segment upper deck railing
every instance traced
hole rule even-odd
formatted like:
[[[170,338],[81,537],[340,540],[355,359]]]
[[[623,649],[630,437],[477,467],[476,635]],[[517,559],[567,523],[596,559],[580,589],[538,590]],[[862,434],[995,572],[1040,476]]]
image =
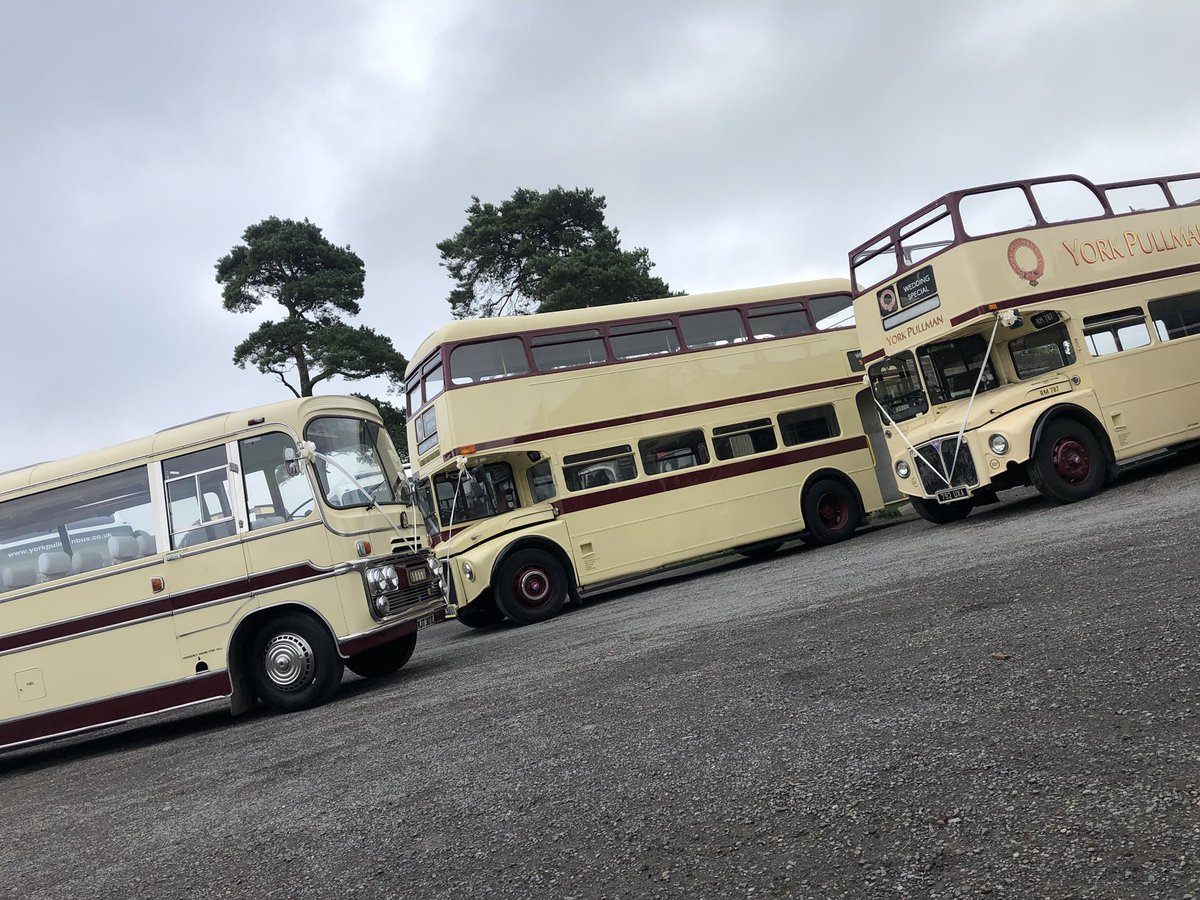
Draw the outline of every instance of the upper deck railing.
[[[997,183],[949,193],[914,212],[849,252],[849,258],[853,293],[857,296],[955,247],[982,238],[1070,223],[1109,219],[1136,213],[1200,204],[1200,172],[1186,174],[1095,184],[1075,174]],[[1022,274],[1024,265],[1036,262],[1016,257],[1009,263]],[[1103,249],[1092,248],[1092,252],[1103,253]]]

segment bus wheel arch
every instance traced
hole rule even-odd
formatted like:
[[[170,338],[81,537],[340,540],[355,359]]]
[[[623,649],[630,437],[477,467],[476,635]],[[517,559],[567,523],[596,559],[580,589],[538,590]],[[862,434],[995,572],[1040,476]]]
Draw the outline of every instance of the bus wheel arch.
[[[294,603],[283,603],[254,611],[240,622],[231,640],[228,657],[233,694],[230,707],[235,715],[253,708],[260,701],[271,709],[283,712],[304,709],[319,705],[330,699],[340,683],[344,664],[339,652],[335,634],[324,618],[305,605]],[[266,653],[274,650],[276,657],[274,677],[267,669]]]
[[[821,545],[839,542],[852,536],[865,518],[864,504],[856,485],[848,476],[836,469],[822,469],[810,474],[800,493],[800,505],[805,527],[802,539],[808,544]]]
[[[1043,496],[1060,503],[1074,502],[1092,496],[1116,476],[1115,454],[1103,428],[1090,413],[1075,406],[1061,406],[1050,409],[1040,417],[1033,430],[1027,470],[1032,484]]]
[[[574,570],[566,553],[557,543],[544,539],[532,538],[515,542],[500,554],[493,565],[491,582],[493,598],[497,607],[510,622],[519,625],[534,624],[557,616],[576,587]]]

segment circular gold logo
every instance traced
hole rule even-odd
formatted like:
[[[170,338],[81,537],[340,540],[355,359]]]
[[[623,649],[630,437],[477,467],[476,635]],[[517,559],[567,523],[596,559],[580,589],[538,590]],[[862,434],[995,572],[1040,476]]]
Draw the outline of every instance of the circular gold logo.
[[[895,292],[890,286],[878,292],[877,296],[879,308],[882,315],[886,315],[896,311],[898,304],[897,297]]]

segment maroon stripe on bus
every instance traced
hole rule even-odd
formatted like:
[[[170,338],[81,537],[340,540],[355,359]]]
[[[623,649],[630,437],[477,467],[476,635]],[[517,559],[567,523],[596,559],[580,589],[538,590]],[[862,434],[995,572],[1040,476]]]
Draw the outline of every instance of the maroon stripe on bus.
[[[699,467],[651,481],[637,482],[584,495],[565,497],[552,504],[561,512],[567,513],[625,501],[743,475],[791,465],[804,461],[828,457],[868,447],[866,436],[858,436],[820,445],[802,448],[778,454],[749,457],[719,467]]]
[[[878,359],[883,357],[886,352],[881,349],[870,354],[861,357],[861,362],[865,365]]]
[[[1040,292],[1001,302],[978,307],[951,318],[951,326],[955,326],[991,311],[1047,302],[1068,297],[1117,288],[1200,272],[1200,263],[1151,273],[1095,282],[1082,287],[1066,288],[1053,291]]]
[[[818,390],[861,383],[862,377],[858,376],[796,386],[720,400],[661,410],[643,414],[603,420],[539,432],[529,433],[475,444],[476,452],[510,445],[546,439],[674,416]],[[449,461],[457,455],[454,450],[443,454],[443,461]]]
[[[39,714],[0,725],[0,746],[6,746],[112,723],[197,702],[227,696],[232,692],[228,672],[213,672],[177,683],[67,709]]]
[[[114,626],[130,624],[155,616],[180,611],[253,591],[258,592],[326,574],[321,570],[309,564],[301,564],[274,572],[239,579],[175,595],[148,600],[69,621],[57,623],[0,637],[0,652],[18,649],[48,641],[80,635],[89,632]]]

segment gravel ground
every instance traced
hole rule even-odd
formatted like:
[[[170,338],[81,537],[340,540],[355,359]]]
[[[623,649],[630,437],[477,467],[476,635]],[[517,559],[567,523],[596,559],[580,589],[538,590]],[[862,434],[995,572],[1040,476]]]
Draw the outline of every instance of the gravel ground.
[[[426,632],[408,669],[378,682],[348,678],[334,703],[303,714],[231,718],[218,705],[0,756],[0,896],[35,898],[401,897],[405,898],[904,897],[1200,898],[1200,666],[1194,650],[1200,613],[1200,467],[1169,460],[1135,472],[1096,499],[1058,508],[1025,491],[945,529],[912,518],[822,550],[791,547],[767,562],[723,562],[598,597],[545,626],[472,631],[452,622]]]

